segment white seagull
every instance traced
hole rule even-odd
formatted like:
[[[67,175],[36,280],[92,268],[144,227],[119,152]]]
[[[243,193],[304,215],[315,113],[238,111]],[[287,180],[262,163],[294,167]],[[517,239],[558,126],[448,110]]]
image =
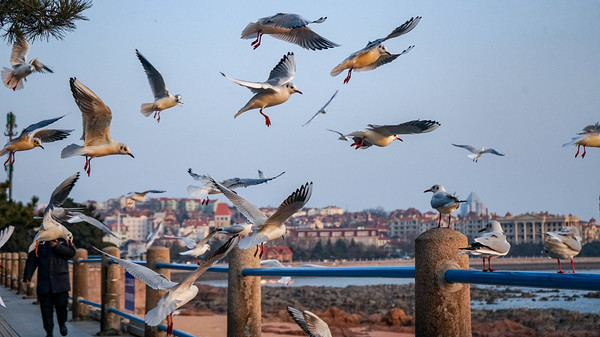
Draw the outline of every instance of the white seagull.
[[[244,112],[252,109],[256,109],[260,108],[260,114],[264,116],[266,125],[271,126],[270,118],[262,112],[264,108],[277,105],[286,102],[293,93],[298,93],[302,94],[291,81],[295,78],[296,67],[293,53],[287,53],[273,69],[270,73],[269,77],[266,82],[251,82],[234,79],[221,72],[222,75],[235,83],[248,88],[255,94],[234,116],[234,119]]]
[[[83,169],[90,175],[92,158],[116,154],[128,155],[134,158],[130,151],[128,146],[113,139],[110,135],[110,126],[112,115],[110,108],[92,91],[75,78],[70,78],[70,86],[75,101],[82,113],[83,129],[82,141],[84,140],[83,146],[72,144],[64,148],[61,153],[61,158],[67,158],[77,155],[86,156],[86,162]]]
[[[152,230],[148,235],[146,241],[146,249],[148,249],[153,243],[156,239],[160,237],[160,235],[159,235],[163,228],[163,221],[161,221],[157,227],[157,228]]]
[[[39,147],[43,149],[42,143],[47,143],[65,139],[74,130],[52,129],[39,129],[51,124],[65,116],[64,115],[59,117],[45,120],[30,125],[24,129],[19,136],[6,144],[2,150],[0,150],[0,156],[9,153],[8,157],[4,164],[10,163],[11,165],[14,164],[15,158],[15,152],[30,150]]]
[[[212,237],[214,237],[217,231],[218,230],[214,229],[210,230],[206,237],[205,237],[197,243],[193,238],[188,237],[172,236],[163,236],[163,238],[168,239],[179,239],[183,241],[186,246],[189,250],[178,253],[181,255],[186,255],[193,256],[199,266],[200,263],[198,259],[198,256],[202,255],[208,251],[210,251],[210,246],[208,243]]]
[[[348,83],[351,77],[352,70],[363,71],[372,70],[380,66],[391,62],[401,55],[408,53],[414,46],[410,46],[399,54],[391,54],[382,43],[388,39],[398,37],[411,31],[419,22],[422,17],[418,16],[410,19],[403,24],[395,29],[388,36],[370,42],[362,49],[352,54],[338,65],[330,72],[331,76],[338,76],[344,69],[349,69],[347,77],[343,81],[344,84]]]
[[[58,238],[62,238],[70,243],[73,239],[72,233],[67,229],[56,219],[55,210],[60,215],[64,214],[64,209],[60,208],[68,196],[70,192],[79,178],[79,171],[63,181],[52,193],[47,206],[44,211],[42,225],[34,238],[33,242],[30,246],[28,252],[35,250],[37,256],[38,247],[39,241],[50,241]]]
[[[355,149],[363,148],[364,149],[368,148],[374,145],[381,147],[387,146],[395,140],[404,141],[396,135],[405,134],[417,134],[430,132],[438,128],[441,124],[435,121],[429,120],[415,120],[395,125],[377,125],[369,124],[368,128],[350,133],[345,135],[337,131],[327,129],[340,135],[338,139],[343,140],[353,139],[351,146],[355,146]]]
[[[30,45],[26,38],[21,36],[14,42],[10,59],[12,69],[4,67],[1,72],[2,81],[6,87],[13,89],[13,91],[22,89],[24,87],[23,83],[26,79],[26,77],[35,71],[43,73],[44,72],[54,73],[52,70],[35,58],[28,62],[27,61],[27,56],[30,46]]]
[[[255,49],[259,47],[261,43],[261,38],[263,34],[271,35],[276,38],[296,44],[306,49],[315,50],[319,50],[337,47],[340,45],[330,41],[311,30],[307,25],[313,23],[323,23],[328,17],[322,17],[314,21],[310,21],[297,14],[279,13],[269,17],[260,18],[257,22],[250,22],[241,33],[241,39],[248,39],[257,38],[251,44]]]
[[[217,189],[214,186],[210,181],[210,177],[206,175],[199,175],[193,172],[191,168],[188,168],[188,174],[194,179],[202,183],[202,186],[189,185],[187,188],[188,195],[193,198],[198,199],[202,199],[201,204],[208,204],[209,200],[208,195],[213,194],[219,194],[222,192]],[[244,188],[250,186],[262,184],[277,178],[285,173],[285,170],[276,176],[269,178],[240,178],[236,177],[227,179],[220,182],[222,185],[232,190],[239,188]],[[261,172],[259,169],[259,177]]]
[[[497,220],[493,220],[487,224],[480,232],[491,230],[474,239],[475,242],[464,248],[459,248],[467,251],[458,254],[465,254],[469,253],[472,255],[481,256],[483,260],[483,267],[482,271],[494,271],[491,266],[491,258],[493,257],[504,256],[508,254],[511,246],[506,239],[506,236],[503,231],[501,224]],[[486,268],[485,261],[486,256],[488,259],[488,268]]]
[[[307,310],[301,311],[288,305],[287,310],[288,312],[294,320],[299,326],[308,336],[313,337],[332,337],[329,327],[326,322],[321,319],[315,314]]]
[[[545,232],[544,245],[545,252],[552,258],[557,259],[559,269],[558,273],[565,273],[561,268],[560,259],[570,259],[573,273],[575,273],[573,258],[574,256],[578,255],[582,248],[581,241],[582,239],[578,229],[574,227],[564,227],[559,231],[549,232]]]
[[[596,124],[589,125],[584,128],[582,132],[578,133],[578,136],[573,138],[570,142],[563,144],[563,148],[564,147],[572,145],[577,145],[577,151],[575,155],[575,159],[579,154],[580,150],[580,146],[583,146],[583,152],[581,156],[582,160],[586,154],[586,146],[595,147],[600,147],[600,122],[594,123]]]
[[[338,90],[336,90],[336,91],[324,106],[320,109],[305,123],[301,126],[304,126],[310,123],[315,117],[321,113],[322,114],[326,114],[327,112],[327,107],[338,93]]]
[[[0,248],[5,245],[9,238],[10,238],[14,231],[14,226],[9,226],[0,231]],[[6,308],[6,306],[4,302],[0,296],[0,305]]]
[[[463,148],[471,152],[472,153],[467,156],[473,160],[473,162],[478,162],[478,159],[484,154],[488,153],[500,156],[505,156],[505,154],[500,153],[496,150],[492,148],[484,148],[486,147],[479,148],[475,148],[475,147],[470,145],[466,145],[452,144],[454,146],[458,147]]]
[[[173,320],[172,315],[174,311],[187,303],[197,295],[198,289],[194,282],[213,265],[228,254],[235,245],[235,237],[232,237],[222,246],[198,266],[196,270],[188,275],[179,283],[173,282],[164,276],[144,266],[139,265],[129,260],[124,260],[111,255],[97,249],[101,253],[120,264],[132,275],[153,289],[169,290],[159,301],[156,307],[146,313],[144,317],[144,322],[150,326],[156,326],[160,324],[163,319],[167,318],[167,335],[172,335],[173,331]]]
[[[101,230],[106,234],[114,237],[120,239],[115,233],[110,230],[110,228],[100,221],[92,217],[79,212],[65,210],[66,222],[73,224],[84,222],[88,223]]]
[[[128,205],[132,205],[136,202],[146,202],[147,200],[146,195],[149,193],[164,193],[167,191],[161,190],[145,190],[147,191],[139,192],[130,192],[127,194],[125,196]]]
[[[273,259],[269,259],[265,260],[261,260],[259,265],[272,268],[291,268],[292,266],[288,264],[289,265],[284,266],[279,260]],[[286,285],[290,285],[292,278],[289,276],[283,276],[278,282],[278,283]],[[312,264],[301,264],[303,265],[299,265],[296,267],[304,268],[308,267],[313,268],[313,267],[322,268],[323,266]]]
[[[160,122],[160,113],[161,111],[172,107],[178,104],[182,104],[181,100],[182,96],[179,94],[173,96],[168,90],[162,76],[154,66],[136,49],[136,54],[142,65],[146,74],[155,99],[154,103],[143,103],[141,106],[141,113],[147,117],[154,112],[154,119],[158,114],[157,122]]]
[[[264,251],[264,242],[278,238],[284,235],[286,231],[285,221],[304,206],[311,197],[312,189],[312,183],[307,183],[299,188],[284,200],[275,212],[269,218],[257,207],[231,190],[211,178],[210,178],[215,187],[221,191],[251,223],[252,222],[257,230],[250,236],[239,241],[239,249],[248,249],[254,246],[257,247],[254,257],[258,253],[258,245],[260,245],[261,251],[259,257],[261,259]]]
[[[253,226],[251,222],[245,222],[247,223],[239,224],[235,224],[231,226],[217,228],[216,232],[219,234],[222,234],[230,236],[238,235],[238,239],[249,234],[252,230]]]
[[[454,194],[450,194],[445,190],[444,186],[435,184],[430,188],[424,191],[424,193],[429,192],[434,192],[430,202],[432,208],[436,209],[440,213],[439,217],[438,226],[439,229],[441,225],[442,214],[448,214],[449,218],[448,223],[448,228],[450,228],[451,222],[451,213],[455,211],[459,207],[460,203],[466,202],[466,200],[459,200]]]

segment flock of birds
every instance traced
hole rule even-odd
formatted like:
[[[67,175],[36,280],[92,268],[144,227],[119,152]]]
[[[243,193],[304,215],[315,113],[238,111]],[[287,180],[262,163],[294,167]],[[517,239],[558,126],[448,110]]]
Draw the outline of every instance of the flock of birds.
[[[203,186],[188,186],[188,195],[208,203],[208,195],[222,193],[247,218],[248,222],[214,230],[199,243],[187,237],[165,236],[163,238],[183,240],[189,250],[180,254],[194,257],[199,266],[180,283],[175,283],[147,268],[113,256],[108,256],[152,288],[168,290],[156,307],[145,315],[146,324],[155,326],[167,317],[170,334],[173,328],[172,312],[192,299],[199,290],[193,282],[213,264],[227,255],[236,244],[242,249],[256,248],[255,256],[262,257],[264,243],[282,236],[286,233],[285,221],[306,204],[312,195],[312,183],[305,183],[286,198],[271,216],[267,216],[257,207],[232,190],[239,188],[265,183],[282,175],[269,178],[259,174],[259,178],[235,178],[218,181],[207,175],[198,175],[189,168],[188,173]],[[82,114],[83,145],[70,144],[61,151],[61,158],[85,156],[84,171],[90,176],[92,158],[119,154],[134,157],[127,145],[112,138],[110,132],[112,111],[95,93],[73,76],[69,82],[73,97]],[[266,34],[311,50],[322,50],[340,46],[316,33],[307,25],[325,22],[325,16],[311,22],[299,15],[280,13],[248,24],[242,32],[241,39],[255,39],[251,44],[255,50],[262,44],[262,37]],[[254,95],[233,117],[257,108],[269,127],[272,123],[263,110],[286,102],[293,93],[303,94],[291,81],[295,78],[296,68],[294,54],[288,51],[271,71],[266,82],[254,82],[236,79],[221,73],[227,79],[250,90]],[[42,218],[42,223],[28,251],[37,251],[38,242],[61,238],[71,242],[74,236],[61,222],[86,222],[113,236],[118,236],[101,222],[78,211],[61,207],[79,177],[78,172],[65,180],[53,192]],[[383,42],[411,32],[422,19],[419,15],[408,20],[386,36],[367,43],[365,47],[353,53],[332,69],[329,75],[336,76],[348,69],[344,84],[349,83],[353,71],[369,71],[391,62],[412,50],[413,44],[398,53],[390,53]],[[338,134],[340,140],[352,140],[354,149],[366,149],[374,145],[385,148],[395,140],[402,140],[399,135],[428,133],[441,126],[438,121],[418,119],[394,125],[369,125],[364,129],[348,133],[329,130]],[[51,129],[45,128],[65,116],[60,116],[35,123],[25,128],[19,136],[5,145],[0,155],[9,154],[5,164],[15,164],[15,152],[30,150],[45,143],[63,140],[75,130],[68,129]],[[24,37],[19,37],[13,45],[10,61],[12,68],[2,68],[1,75],[4,85],[13,90],[23,89],[26,78],[34,72],[53,72],[36,58],[26,61],[30,45]],[[182,95],[170,93],[160,72],[136,49],[136,54],[148,79],[155,102],[141,104],[140,112],[145,116],[153,115],[160,123],[160,112],[182,103]],[[499,222],[493,220],[482,230],[489,230],[462,252],[483,257],[483,271],[492,271],[490,258],[506,255],[510,248]],[[546,233],[545,247],[551,257],[559,259],[559,272],[563,272],[560,266],[560,259],[570,258],[574,273],[573,258],[581,249],[581,239],[576,228],[564,228],[560,231]],[[435,185],[424,192],[433,192],[431,206],[440,213],[437,227],[441,226],[442,214],[447,214],[449,228],[452,214],[463,200],[447,192],[443,186]],[[331,336],[327,324],[310,312],[288,307],[288,312],[309,336]],[[563,146],[576,145],[583,148],[582,159],[586,154],[586,147],[600,147],[600,122],[586,127],[579,134]],[[217,234],[229,235],[229,240],[202,262],[197,258],[210,250],[209,240]],[[479,148],[468,145],[451,144],[470,151],[469,157],[475,162],[484,154],[505,155],[493,149]],[[143,192],[131,192],[125,196],[129,203],[146,201],[146,194],[166,192],[161,190],[147,190]],[[325,114],[329,105],[337,95],[337,90],[324,106],[302,125],[307,125],[320,114]],[[147,248],[159,237],[163,222],[147,236]],[[11,225],[0,233],[0,246],[8,240],[14,229]],[[489,261],[486,269],[485,258]]]

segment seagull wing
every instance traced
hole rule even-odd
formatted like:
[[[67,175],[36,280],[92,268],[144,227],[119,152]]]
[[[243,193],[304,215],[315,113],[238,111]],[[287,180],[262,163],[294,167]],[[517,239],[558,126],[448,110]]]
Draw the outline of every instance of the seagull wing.
[[[65,180],[55,189],[51,195],[48,205],[43,213],[45,214],[50,211],[55,207],[61,206],[68,196],[70,192],[74,186],[79,177],[79,171]]]
[[[84,146],[104,144],[110,141],[110,126],[112,115],[110,108],[92,91],[75,78],[70,78],[70,84],[71,90],[75,101],[82,113],[83,129],[83,134]]]
[[[489,232],[491,233],[486,233],[481,236],[474,239],[477,242],[491,249],[494,253],[505,254],[509,253],[510,247],[510,243],[508,243],[504,234],[497,232]]]
[[[220,247],[205,260],[200,264],[196,270],[188,275],[177,287],[177,288],[185,286],[188,287],[192,284],[205,272],[213,265],[226,256],[233,248],[237,243],[237,235],[232,237],[224,244]]]
[[[105,233],[111,235],[118,239],[119,237],[113,232],[103,223],[95,218],[91,217],[79,212],[69,212],[70,218],[66,222],[73,223],[85,222],[92,225],[97,228],[101,229]]]
[[[583,131],[579,133],[580,135],[587,134],[599,134],[600,132],[600,122],[597,122],[597,123],[590,125],[586,126],[583,130]]]
[[[246,87],[252,91],[254,93],[259,93],[265,91],[274,91],[273,87],[272,85],[268,83],[256,82],[245,81],[232,78],[228,76],[221,72],[222,75],[233,82],[238,84],[239,85]]]
[[[0,232],[0,247],[4,246],[13,233],[14,231],[14,226],[8,226]]]
[[[320,110],[316,112],[307,122],[302,125],[303,126],[307,125],[308,124],[318,115],[323,111],[321,110]]]
[[[188,249],[193,249],[195,246],[196,248],[197,243],[194,239],[189,237],[173,236],[163,236],[163,238],[168,239],[178,239],[182,240]]]
[[[374,131],[386,136],[389,136],[401,134],[414,134],[425,133],[430,132],[438,128],[441,124],[435,121],[431,120],[415,120],[395,125],[377,125],[369,124],[368,126]]]
[[[35,71],[43,73],[46,72],[53,73],[53,71],[36,58],[35,58],[31,60],[30,64],[34,66],[35,70]]]
[[[190,176],[194,179],[201,182],[206,183],[210,181],[209,177],[206,175],[200,175],[193,172],[191,168],[190,167],[187,171]]]
[[[290,196],[284,200],[275,212],[262,225],[255,223],[255,226],[260,228],[267,226],[278,226],[285,222],[286,220],[299,210],[307,203],[311,196],[312,192],[312,181],[311,183],[307,183],[294,191]]]
[[[478,154],[480,150],[470,145],[464,145],[454,144],[452,143],[453,146],[460,147],[465,149],[475,154]]]
[[[366,66],[354,69],[356,71],[367,71],[375,69],[383,65],[391,62],[395,60],[396,58],[409,52],[414,48],[414,45],[412,45],[407,48],[400,53],[396,54],[383,54],[374,62]]]
[[[25,128],[21,133],[19,137],[20,137],[25,134],[33,132],[35,130],[42,128],[51,124],[64,117],[65,115],[59,117],[43,120],[39,122],[30,125]]]
[[[153,289],[170,289],[176,286],[178,283],[173,282],[166,277],[144,266],[134,263],[133,261],[121,259],[106,253],[98,248],[94,247],[97,251],[106,256],[110,259],[116,262],[122,266],[128,272],[136,278],[143,282],[147,285]]]
[[[276,268],[282,268],[286,267],[278,260],[274,259],[268,259],[266,260],[261,260],[260,263],[261,266]]]
[[[326,103],[319,111],[320,112],[326,108],[332,101],[336,96],[339,90],[336,90],[336,91]]]
[[[42,129],[38,130],[31,134],[31,137],[40,139],[43,143],[47,143],[56,141],[64,139],[68,137],[74,130],[52,129]]]
[[[305,25],[297,28],[285,29],[287,28],[273,29],[269,29],[269,34],[276,38],[292,43],[296,44],[306,49],[315,50],[321,50],[331,48],[338,47],[339,45],[321,36]]]
[[[201,247],[208,243],[216,234],[217,233],[217,229],[215,228],[213,229],[211,229],[207,235],[199,242],[198,242],[197,246]]]
[[[273,68],[266,83],[275,86],[280,86],[285,84],[289,82],[294,79],[296,70],[295,60],[293,52],[288,52],[287,55],[284,55],[277,65]]]
[[[409,32],[414,29],[419,22],[422,17],[418,16],[417,17],[413,17],[409,20],[408,20],[403,24],[395,29],[388,35],[384,38],[376,41],[380,41],[377,44],[381,43],[389,39],[397,37],[405,34]]]
[[[344,140],[346,141],[348,140],[347,136],[346,136],[342,133],[341,132],[330,129],[326,129],[329,131],[337,134],[341,137],[337,138],[340,140]]]
[[[21,36],[13,43],[12,51],[10,59],[10,62],[13,67],[17,66],[23,63],[26,63],[27,59],[27,55],[29,50],[30,45],[25,37]]]
[[[308,334],[308,336],[313,337],[331,337],[331,333],[327,324],[316,315],[309,311],[301,311],[290,306],[286,307],[288,312],[304,332]]]
[[[500,156],[504,156],[504,154],[500,153],[494,149],[490,148],[488,148],[481,152],[482,153],[489,153],[494,154]]]
[[[267,182],[277,178],[285,173],[285,171],[276,176],[269,178],[238,178],[228,179],[222,182],[222,186],[223,185],[232,190],[239,188],[244,188],[250,186],[266,183]]]
[[[149,83],[154,96],[155,100],[168,96],[169,94],[167,87],[162,76],[154,66],[136,49],[136,54],[143,67],[146,74],[148,78]]]
[[[267,219],[266,215],[259,209],[254,205],[248,201],[221,184],[215,180],[211,178],[211,181],[215,188],[222,192],[236,207],[244,216],[256,226],[262,225]]]

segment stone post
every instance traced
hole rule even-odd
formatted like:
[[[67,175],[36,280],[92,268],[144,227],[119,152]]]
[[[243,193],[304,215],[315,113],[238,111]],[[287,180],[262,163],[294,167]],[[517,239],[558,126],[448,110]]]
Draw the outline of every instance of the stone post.
[[[245,250],[241,250],[236,245],[229,254],[229,265],[227,297],[227,337],[250,336],[257,337],[261,337],[261,280],[260,276],[242,276],[242,270],[245,268],[256,268],[260,267],[260,261],[258,257],[254,257],[254,248]]]
[[[15,252],[13,252],[12,254],[11,252],[12,265],[11,272],[12,270],[11,277],[11,281],[10,288],[13,290],[17,290],[18,292],[19,280],[19,253]]]
[[[30,282],[27,283],[27,293],[26,297],[29,298],[36,298],[37,296],[37,289],[36,291],[37,285],[37,273],[38,275],[37,268],[36,268]]]
[[[23,252],[17,253],[19,254],[18,275],[18,283],[19,285],[17,294],[26,294],[27,292],[27,284],[23,282],[23,278],[27,257],[27,253]]]
[[[110,263],[108,258],[104,254],[102,258],[101,277],[101,313],[100,330],[99,335],[120,335],[120,316],[113,313],[109,312],[109,308],[120,309],[120,305],[118,288],[120,279],[121,269],[119,265],[117,264]],[[116,257],[120,257],[120,250],[116,247],[105,247],[103,251]]]
[[[6,275],[6,263],[7,265],[6,257],[6,253],[2,252],[0,254],[0,266],[1,264],[2,268],[0,268],[0,284],[4,284],[4,282]]]
[[[11,284],[12,268],[12,253],[3,253],[4,260],[4,264],[3,264],[5,271],[4,283],[5,287],[10,288]]]
[[[460,252],[459,248],[468,246],[468,240],[466,236],[456,231],[446,228],[434,228],[419,235],[415,241],[415,311],[416,317],[415,336],[419,337],[440,336],[453,336],[468,337],[472,336],[471,329],[470,291],[469,284],[450,284],[445,281],[444,274],[447,269],[469,269],[468,255],[456,255]]]
[[[88,299],[88,286],[88,267],[87,263],[81,263],[80,260],[88,258],[88,253],[86,249],[78,248],[73,259],[73,288],[72,295],[73,299],[72,304],[72,316],[73,320],[82,319],[87,319],[89,312],[89,308],[87,304],[79,303],[78,299]]]
[[[170,252],[168,248],[161,246],[153,246],[148,249],[146,257],[147,257],[147,267],[161,274],[170,279],[170,270],[166,269],[158,269],[156,266],[157,263],[170,263]],[[168,290],[156,290],[146,286],[145,310],[147,312],[156,307],[159,301]],[[166,332],[158,330],[157,327],[152,327],[145,324],[145,337],[151,337],[166,336]],[[166,319],[161,324],[166,324]]]

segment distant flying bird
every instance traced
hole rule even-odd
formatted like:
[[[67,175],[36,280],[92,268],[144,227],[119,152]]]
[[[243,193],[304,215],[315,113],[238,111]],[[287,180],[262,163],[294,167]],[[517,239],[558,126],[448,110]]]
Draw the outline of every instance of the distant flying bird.
[[[475,242],[464,248],[459,249],[467,250],[458,254],[469,254],[477,256],[481,256],[483,260],[483,267],[482,271],[494,271],[491,266],[491,258],[493,257],[504,256],[508,254],[511,246],[506,239],[506,236],[503,231],[501,224],[497,220],[491,220],[480,232],[488,230],[490,231],[474,239]],[[488,259],[488,268],[486,268],[485,262],[486,256]]]
[[[30,46],[30,45],[26,38],[21,36],[14,42],[10,59],[12,69],[4,67],[1,72],[2,81],[6,87],[14,89],[13,91],[22,89],[24,87],[23,83],[26,79],[26,77],[35,71],[43,73],[44,72],[48,72],[53,73],[53,71],[35,58],[28,62],[27,61],[27,56]]]
[[[256,245],[257,249],[254,255],[258,254],[258,245],[260,245],[261,251],[259,257],[261,259],[264,252],[263,243],[283,236],[286,232],[285,221],[302,208],[307,203],[311,196],[312,190],[312,183],[307,183],[299,188],[283,201],[274,214],[268,217],[257,207],[231,190],[211,178],[210,179],[215,187],[221,191],[254,226],[257,230],[252,235],[241,240],[238,245],[240,249],[248,249]]]
[[[324,106],[320,109],[305,123],[301,126],[304,126],[310,123],[319,113],[324,114],[328,113],[327,112],[327,107],[338,93],[338,90],[336,90],[336,91]]]
[[[163,236],[163,238],[168,239],[178,239],[182,240],[189,250],[178,253],[181,255],[187,255],[191,256],[195,258],[197,265],[201,265],[197,257],[202,255],[208,251],[210,251],[210,246],[208,243],[212,237],[214,237],[217,231],[218,230],[214,229],[210,230],[206,237],[204,237],[201,241],[197,242],[192,238],[188,237],[170,236]]]
[[[193,198],[198,199],[202,199],[201,204],[208,204],[209,200],[208,195],[222,193],[217,189],[216,189],[210,181],[210,177],[206,175],[200,175],[193,173],[191,168],[188,168],[188,174],[193,178],[202,183],[202,186],[189,185],[187,188],[188,195]],[[262,184],[277,178],[285,173],[285,171],[276,176],[269,178],[231,178],[221,181],[221,184],[232,190],[239,188],[244,188],[250,186]],[[260,170],[259,175],[260,177]]]
[[[291,81],[295,76],[296,68],[294,54],[288,52],[271,71],[269,77],[266,82],[251,82],[234,79],[222,73],[221,74],[228,79],[240,85],[249,88],[255,95],[234,115],[234,119],[244,112],[252,109],[256,109],[260,108],[260,114],[264,116],[266,125],[271,126],[270,118],[262,112],[264,108],[274,106],[286,102],[293,93],[298,93],[302,94]]]
[[[238,239],[249,234],[252,230],[252,223],[248,222],[241,224],[235,224],[231,226],[217,228],[216,232],[219,234],[222,234],[230,236],[238,235]]]
[[[449,194],[445,189],[444,186],[435,184],[430,188],[424,191],[424,193],[429,192],[434,192],[430,202],[432,208],[436,209],[439,213],[438,229],[441,225],[442,214],[448,214],[448,228],[450,228],[451,220],[451,213],[455,211],[459,207],[460,203],[466,202],[466,200],[461,200],[453,194]]]
[[[479,149],[474,147],[470,145],[465,145],[451,144],[454,146],[463,148],[471,152],[472,153],[467,156],[473,160],[473,162],[478,162],[479,157],[480,157],[484,154],[489,153],[500,156],[504,156],[505,154],[500,153],[494,149],[490,148],[487,148],[483,147]]]
[[[575,273],[573,258],[574,256],[578,255],[582,248],[581,242],[582,240],[578,229],[574,227],[563,227],[560,231],[548,232],[545,233],[544,242],[544,248],[546,253],[552,258],[557,259],[559,269],[558,273],[565,273],[561,268],[560,259],[570,259],[573,273]]]
[[[315,50],[319,50],[338,47],[339,45],[324,38],[310,29],[307,25],[313,23],[323,23],[328,17],[322,17],[314,21],[309,21],[301,16],[296,14],[280,13],[269,17],[260,18],[257,22],[250,22],[241,33],[241,39],[248,39],[257,38],[251,44],[255,49],[259,47],[261,43],[261,38],[263,34],[267,34],[279,39],[296,44],[306,49]]]
[[[355,150],[361,148],[365,149],[374,145],[381,147],[387,146],[395,140],[403,140],[396,135],[407,134],[417,134],[430,132],[438,128],[441,124],[435,121],[429,120],[415,120],[395,125],[377,125],[369,124],[367,129],[356,131],[345,135],[337,131],[327,129],[340,135],[340,140],[348,140],[350,137],[354,141],[350,146],[355,146]]]
[[[600,122],[594,123],[596,124],[589,125],[584,128],[582,132],[578,133],[578,136],[573,138],[570,142],[563,144],[563,148],[564,147],[572,145],[577,145],[577,151],[575,155],[575,159],[579,154],[580,146],[583,146],[583,152],[581,156],[582,160],[586,154],[586,146],[593,147],[600,147]]]
[[[76,182],[79,178],[79,171],[63,181],[52,193],[50,199],[46,208],[45,208],[41,227],[35,236],[33,242],[30,246],[28,252],[35,250],[37,256],[38,247],[39,241],[49,241],[61,238],[65,239],[69,243],[73,241],[73,236],[71,232],[62,225],[56,218],[54,211],[59,209],[65,201]],[[61,208],[59,214],[63,214],[64,210]]]
[[[352,70],[361,71],[365,71],[372,70],[378,67],[391,62],[401,55],[408,53],[414,46],[410,46],[399,54],[391,54],[382,43],[386,40],[400,36],[409,32],[419,23],[421,17],[417,16],[412,18],[397,28],[387,36],[368,43],[366,47],[352,54],[338,65],[330,72],[331,76],[338,76],[344,69],[349,69],[347,77],[343,81],[344,84],[348,83],[351,77]]]
[[[132,205],[136,202],[145,202],[147,201],[146,194],[151,193],[164,193],[167,191],[161,190],[145,190],[147,191],[139,192],[129,192],[129,193],[125,195],[128,205]]]
[[[163,228],[163,221],[161,221],[157,227],[157,228],[152,230],[148,235],[146,241],[146,249],[148,249],[156,239],[160,237],[160,235],[159,235]]]
[[[66,222],[73,224],[84,222],[88,223],[101,230],[106,234],[114,237],[120,239],[115,233],[110,230],[110,228],[100,221],[92,217],[79,212],[70,211],[66,210],[65,214]]]
[[[65,139],[73,130],[51,129],[39,129],[51,124],[65,116],[64,115],[59,117],[45,120],[30,125],[24,129],[19,136],[6,144],[2,150],[0,150],[0,156],[8,152],[10,154],[4,163],[5,165],[10,162],[11,166],[15,161],[15,152],[30,150],[39,147],[43,149],[42,143],[47,143]]]
[[[167,318],[167,335],[172,335],[173,331],[173,320],[172,316],[173,312],[193,299],[198,294],[198,289],[195,283],[197,279],[213,265],[227,255],[235,245],[236,238],[232,237],[209,257],[199,265],[197,269],[186,276],[181,282],[177,283],[173,282],[164,276],[144,266],[137,264],[130,260],[124,260],[106,253],[96,248],[101,253],[122,266],[132,275],[153,289],[157,289],[168,290],[159,301],[156,307],[147,312],[144,317],[144,322],[150,326],[158,326],[163,319]]]
[[[66,158],[77,155],[86,156],[86,162],[83,169],[90,175],[92,158],[116,154],[128,155],[134,158],[130,151],[128,146],[113,139],[110,135],[110,125],[112,118],[112,114],[110,109],[97,95],[75,78],[70,78],[70,86],[75,101],[82,113],[83,129],[83,134],[81,139],[84,140],[83,146],[72,144],[64,148],[61,153],[61,158]]]
[[[331,333],[327,324],[315,314],[307,310],[301,311],[288,305],[287,310],[288,312],[294,320],[299,326],[308,336],[313,337],[332,337]]]
[[[160,112],[164,110],[172,107],[178,104],[182,104],[181,100],[182,96],[178,94],[174,96],[169,92],[162,76],[154,66],[136,49],[136,54],[142,65],[146,74],[155,99],[154,103],[143,103],[141,106],[141,113],[147,117],[154,112],[154,118],[158,117],[157,122],[160,122]]]
[[[0,248],[6,244],[6,243],[13,233],[14,231],[14,226],[9,226],[0,231]],[[0,296],[0,305],[6,308],[6,306],[4,302]],[[2,266],[0,266],[0,267],[4,267]]]

